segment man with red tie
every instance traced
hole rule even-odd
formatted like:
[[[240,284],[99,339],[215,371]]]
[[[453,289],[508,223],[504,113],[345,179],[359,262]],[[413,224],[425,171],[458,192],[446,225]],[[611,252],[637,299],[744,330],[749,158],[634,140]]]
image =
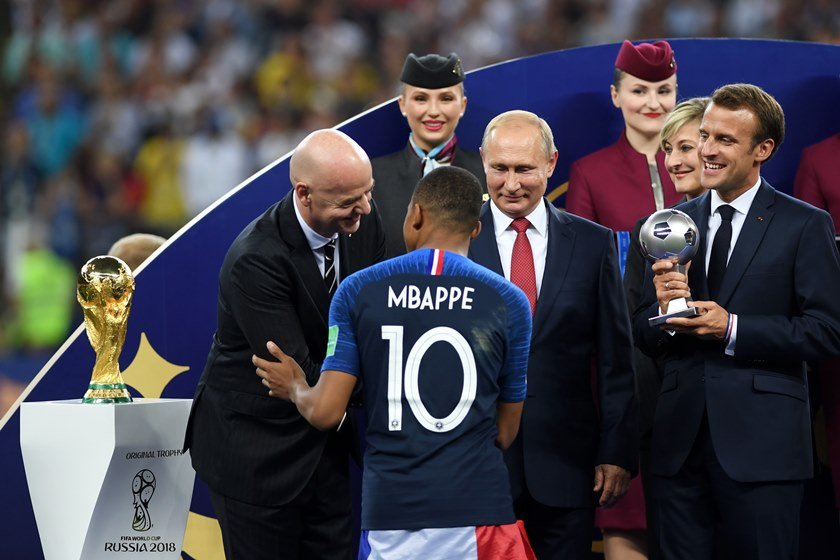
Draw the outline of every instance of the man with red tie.
[[[554,208],[543,197],[558,157],[551,130],[543,119],[527,111],[511,111],[495,117],[485,129],[481,152],[491,200],[482,207],[482,234],[471,243],[469,257],[519,285],[531,301],[533,329],[528,370],[528,389],[520,433],[506,454],[516,515],[523,520],[538,559],[589,559],[595,504],[610,505],[625,493],[638,461],[637,405],[635,401],[630,328],[611,230]],[[596,367],[597,394],[592,394],[592,366]]]

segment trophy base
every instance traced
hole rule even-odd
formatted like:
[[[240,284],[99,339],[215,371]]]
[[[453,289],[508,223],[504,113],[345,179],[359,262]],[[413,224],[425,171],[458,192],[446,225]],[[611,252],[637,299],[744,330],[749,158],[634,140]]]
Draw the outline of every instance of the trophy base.
[[[82,403],[89,404],[131,403],[132,399],[124,383],[112,384],[97,384],[91,383],[88,390],[82,399]]]
[[[677,311],[668,313],[654,317],[648,318],[649,326],[658,326],[665,323],[670,318],[699,316],[700,312],[694,307],[688,307]]]

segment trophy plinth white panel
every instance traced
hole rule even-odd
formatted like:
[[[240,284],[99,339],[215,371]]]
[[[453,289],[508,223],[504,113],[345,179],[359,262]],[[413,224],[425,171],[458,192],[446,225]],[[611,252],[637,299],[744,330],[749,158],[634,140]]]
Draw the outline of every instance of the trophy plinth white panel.
[[[82,404],[80,400],[23,403],[21,409],[21,446],[27,481],[45,560],[94,560],[153,555],[161,559],[179,559],[195,477],[188,453],[181,452],[192,399],[136,399],[130,404]]]

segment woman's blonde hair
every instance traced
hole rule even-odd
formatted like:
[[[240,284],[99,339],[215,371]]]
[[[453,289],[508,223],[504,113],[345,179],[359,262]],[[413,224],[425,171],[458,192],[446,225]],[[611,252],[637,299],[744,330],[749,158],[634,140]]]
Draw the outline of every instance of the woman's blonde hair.
[[[701,119],[710,101],[710,97],[698,97],[688,99],[681,102],[669,113],[663,126],[660,133],[660,145],[664,150],[664,145],[667,139],[671,137],[684,125],[689,122]]]

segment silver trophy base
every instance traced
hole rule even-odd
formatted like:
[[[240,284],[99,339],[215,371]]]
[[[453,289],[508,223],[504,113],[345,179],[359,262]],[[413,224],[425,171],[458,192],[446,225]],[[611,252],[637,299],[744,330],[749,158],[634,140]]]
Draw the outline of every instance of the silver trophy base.
[[[664,314],[649,318],[649,326],[658,326],[665,323],[669,318],[684,317],[690,317],[699,316],[700,312],[697,308],[688,305],[686,298],[679,298],[669,302],[668,308],[665,314]]]

